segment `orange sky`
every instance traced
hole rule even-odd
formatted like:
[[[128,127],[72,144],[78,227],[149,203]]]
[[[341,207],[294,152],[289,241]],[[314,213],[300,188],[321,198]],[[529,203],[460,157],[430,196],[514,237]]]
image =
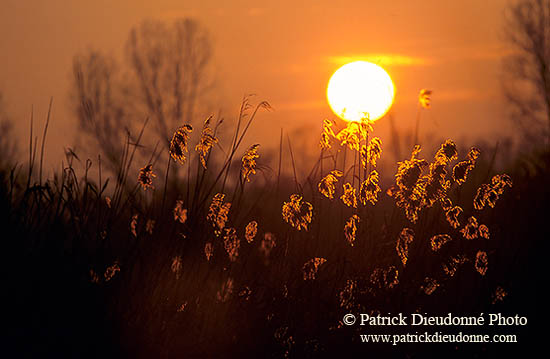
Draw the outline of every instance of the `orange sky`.
[[[80,1],[64,0],[3,0],[0,15],[0,89],[8,106],[7,110],[17,122],[18,135],[27,136],[30,107],[34,105],[37,124],[42,126],[50,96],[54,96],[54,113],[47,145],[48,155],[59,158],[64,146],[72,145],[69,135],[75,130],[74,120],[68,108],[68,94],[72,56],[91,47],[119,56],[130,28],[146,18],[169,19],[185,16],[195,17],[210,31],[214,44],[214,64],[219,93],[226,116],[235,114],[244,93],[253,93],[270,102],[277,111],[261,115],[251,134],[267,145],[278,143],[279,128],[319,132],[322,119],[332,115],[325,99],[326,84],[332,72],[347,60],[376,57],[395,80],[397,95],[393,111],[399,129],[411,128],[416,115],[418,91],[422,88],[433,89],[432,108],[423,114],[423,134],[432,132],[458,140],[482,136],[493,141],[511,132],[511,126],[505,117],[507,112],[500,90],[501,59],[506,53],[506,46],[501,40],[503,14],[507,0],[419,1],[402,0],[364,1],[273,1],[267,2],[243,0],[232,1],[130,0],[115,1],[109,0]],[[388,129],[383,119],[376,123],[376,129],[382,133]]]

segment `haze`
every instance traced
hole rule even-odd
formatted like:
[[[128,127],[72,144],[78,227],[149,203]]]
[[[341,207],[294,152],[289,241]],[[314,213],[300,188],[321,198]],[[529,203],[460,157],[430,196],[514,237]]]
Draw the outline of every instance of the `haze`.
[[[159,0],[154,2],[137,0],[130,1],[2,0],[0,17],[0,89],[22,145],[27,142],[31,106],[34,106],[36,127],[44,125],[50,95],[54,97],[54,109],[46,150],[54,164],[60,160],[64,147],[73,145],[76,123],[68,102],[72,57],[92,47],[121,58],[123,46],[131,27],[148,18],[170,20],[180,17],[194,17],[209,30],[214,46],[213,64],[216,75],[216,88],[211,97],[228,116],[235,116],[243,94],[254,93],[261,100],[268,100],[276,111],[261,114],[250,135],[266,146],[277,146],[280,127],[297,136],[305,131],[320,132],[323,117],[335,118],[326,101],[326,85],[331,73],[347,61],[370,59],[386,68],[396,84],[396,100],[392,112],[400,129],[412,129],[416,115],[418,91],[423,88],[433,90],[432,108],[423,114],[422,134],[453,138],[484,139],[490,142],[512,133],[500,89],[502,57],[506,55],[506,45],[501,39],[503,17],[507,0],[426,1],[280,1],[267,3],[245,0],[227,2],[210,0],[194,1]],[[376,125],[379,132],[387,131],[387,122],[382,119]]]

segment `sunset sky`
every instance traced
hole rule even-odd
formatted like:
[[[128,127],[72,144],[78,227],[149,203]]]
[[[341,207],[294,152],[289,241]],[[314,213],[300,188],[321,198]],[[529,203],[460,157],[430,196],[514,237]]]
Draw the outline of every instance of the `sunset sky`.
[[[506,0],[420,1],[398,0],[386,1],[281,1],[267,2],[246,0],[226,1],[212,0],[190,1],[167,0],[147,1],[2,0],[0,15],[0,89],[23,145],[27,140],[30,110],[34,104],[36,125],[43,126],[50,96],[54,96],[54,114],[46,147],[51,157],[59,159],[64,146],[72,146],[75,123],[68,101],[72,57],[92,47],[120,58],[130,28],[149,18],[171,20],[181,17],[193,17],[200,21],[210,33],[214,47],[213,67],[216,75],[216,93],[212,95],[227,116],[235,116],[243,94],[256,93],[258,100],[268,100],[276,111],[260,116],[251,134],[267,146],[277,144],[279,131],[282,126],[291,133],[297,128],[319,134],[323,118],[334,117],[325,99],[327,82],[332,72],[348,61],[370,59],[385,67],[396,85],[396,101],[392,110],[397,125],[402,131],[412,128],[417,110],[417,95],[421,88],[433,89],[432,108],[422,114],[422,131],[457,140],[483,137],[493,142],[512,133],[512,127],[506,117],[507,111],[501,92],[501,61],[508,51],[502,35]],[[387,129],[387,120],[381,119],[375,126],[382,135]]]

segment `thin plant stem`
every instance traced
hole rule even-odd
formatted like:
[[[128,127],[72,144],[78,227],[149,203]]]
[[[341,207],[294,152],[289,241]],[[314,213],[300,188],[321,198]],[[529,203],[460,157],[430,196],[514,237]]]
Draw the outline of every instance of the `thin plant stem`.
[[[49,124],[52,106],[53,101],[53,97],[50,98],[49,108],[48,110],[46,122],[43,134],[41,148],[40,162],[39,175],[39,181],[40,187],[42,184],[42,175],[43,161],[44,151],[45,141]]]
[[[413,144],[412,146],[414,147],[417,143],[418,145],[419,132],[420,122],[421,112],[421,108],[422,107],[418,106],[416,118],[415,128]]]
[[[297,180],[297,176],[296,171],[294,158],[290,140],[289,136],[287,134],[287,140],[291,157],[292,164],[294,177],[294,181],[296,186],[296,190],[299,192],[300,192],[300,188]]]

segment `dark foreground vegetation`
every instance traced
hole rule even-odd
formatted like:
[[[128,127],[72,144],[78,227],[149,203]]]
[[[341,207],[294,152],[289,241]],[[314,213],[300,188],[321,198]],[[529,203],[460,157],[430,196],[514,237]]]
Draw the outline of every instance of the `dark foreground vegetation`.
[[[80,160],[75,153],[69,153],[61,171],[51,178],[42,178],[41,154],[31,144],[29,164],[2,167],[0,177],[0,218],[2,231],[4,278],[4,350],[18,357],[278,357],[332,357],[346,353],[417,357],[428,357],[435,352],[466,357],[489,357],[496,353],[526,353],[538,345],[543,332],[536,330],[544,311],[542,290],[546,283],[546,249],[550,174],[548,151],[512,159],[503,171],[496,171],[490,152],[460,151],[448,140],[437,153],[415,152],[390,169],[391,184],[378,179],[377,166],[377,145],[368,123],[352,125],[336,132],[327,121],[323,131],[320,159],[309,169],[292,168],[289,172],[310,173],[303,181],[282,175],[280,166],[262,167],[258,147],[242,148],[241,141],[255,112],[240,116],[233,136],[222,153],[216,145],[216,124],[206,123],[202,130],[182,127],[176,131],[169,150],[159,150],[144,164],[133,163],[137,145],[127,140],[118,174],[101,173],[101,162]],[[375,327],[345,326],[341,320],[346,313],[456,315],[476,316],[493,313],[528,317],[528,326],[490,327]],[[404,334],[418,332],[517,334],[518,344],[362,344],[358,334]],[[290,145],[287,155],[293,158],[301,154],[292,153]]]

